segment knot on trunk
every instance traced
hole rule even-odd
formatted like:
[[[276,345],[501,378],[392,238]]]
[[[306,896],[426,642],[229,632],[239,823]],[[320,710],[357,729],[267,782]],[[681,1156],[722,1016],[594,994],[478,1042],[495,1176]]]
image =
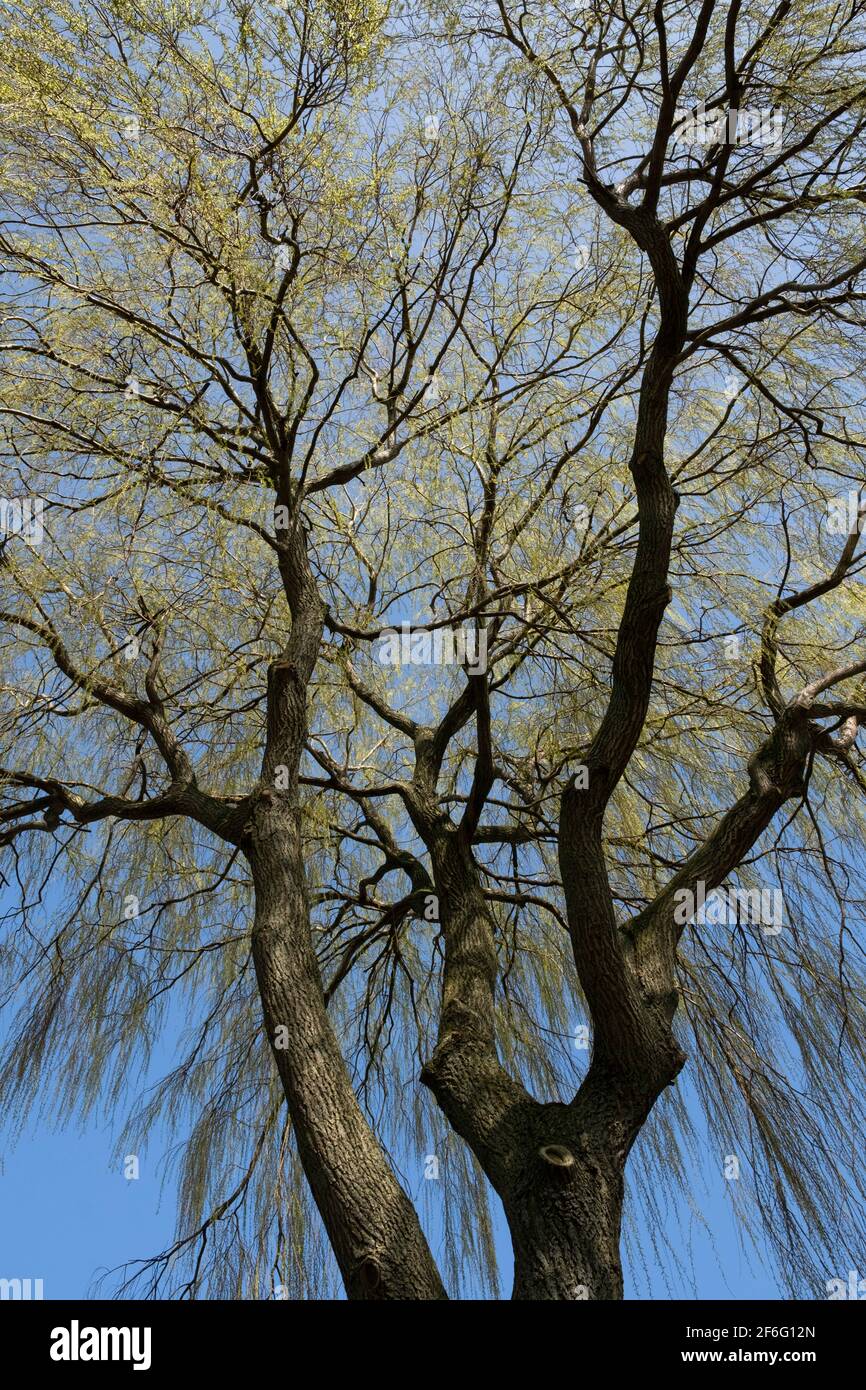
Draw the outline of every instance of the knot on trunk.
[[[570,1181],[575,1174],[576,1165],[574,1156],[570,1149],[562,1145],[554,1144],[541,1145],[538,1151],[539,1156],[547,1167],[550,1176],[559,1182],[564,1183]]]
[[[380,1287],[382,1280],[381,1268],[378,1262],[372,1257],[367,1257],[361,1264],[359,1270],[360,1282],[365,1293],[374,1294]]]

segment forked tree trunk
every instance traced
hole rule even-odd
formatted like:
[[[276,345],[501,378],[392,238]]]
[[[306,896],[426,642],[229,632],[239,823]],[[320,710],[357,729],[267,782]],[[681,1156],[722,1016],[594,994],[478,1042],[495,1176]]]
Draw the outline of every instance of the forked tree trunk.
[[[513,1246],[515,1272],[512,1298],[520,1300],[621,1300],[623,1285],[620,1251],[620,1235],[623,1195],[623,1175],[618,1164],[589,1145],[575,1152],[577,1147],[546,1145],[528,1154],[523,1173],[505,1207]]]
[[[625,1167],[630,1148],[655,1101],[685,1060],[670,1036],[667,1011],[641,999],[635,986],[633,1000],[643,1057],[624,1068],[605,1065],[596,1054],[578,1094],[568,1103],[540,1103],[500,1065],[495,1044],[494,996],[496,977],[494,927],[469,847],[457,832],[439,826],[429,837],[445,945],[441,1024],[437,1045],[421,1074],[455,1131],[468,1143],[503,1203],[513,1246],[515,1274],[512,1298],[524,1300],[617,1300],[623,1293],[620,1241]]]
[[[530,1116],[530,1131],[524,1142],[523,1157],[503,1197],[514,1252],[514,1300],[620,1300],[623,1296],[621,1231],[626,1161],[653,1102],[633,1090],[616,1074],[607,1075],[595,1062],[572,1103],[538,1105]]]

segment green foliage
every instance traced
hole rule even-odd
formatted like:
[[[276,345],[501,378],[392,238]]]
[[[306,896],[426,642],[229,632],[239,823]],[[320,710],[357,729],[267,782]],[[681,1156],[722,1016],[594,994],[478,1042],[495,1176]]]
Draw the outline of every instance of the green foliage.
[[[532,64],[503,46],[498,6],[440,7],[407,18],[376,4],[30,4],[2,5],[0,247],[4,276],[0,400],[7,495],[45,498],[43,544],[3,547],[0,740],[6,823],[17,823],[22,771],[91,801],[110,794],[144,803],[169,783],[155,743],[95,693],[98,679],[141,699],[155,686],[202,787],[231,803],[249,794],[261,771],[267,665],[281,650],[291,623],[276,561],[274,507],[280,459],[306,494],[303,519],[330,621],[312,692],[303,806],[314,932],[333,1017],[363,1103],[411,1193],[441,1212],[449,1288],[498,1291],[488,1193],[479,1168],[416,1082],[436,1029],[441,951],[437,925],[418,914],[408,865],[426,857],[393,786],[412,775],[410,742],[358,692],[431,724],[462,689],[461,668],[383,668],[377,634],[400,621],[487,624],[498,779],[475,843],[500,947],[499,1043],[503,1062],[545,1100],[570,1095],[585,1065],[572,1036],[585,1017],[563,914],[555,845],[558,800],[607,704],[610,662],[635,550],[637,514],[629,463],[639,385],[657,312],[649,263],[592,201],[544,68],[564,70],[567,93],[583,94],[589,46],[601,31],[616,59],[598,81],[598,167],[623,179],[643,158],[633,122],[652,108],[658,52],[651,7],[588,7],[580,44],[565,5],[530,6],[525,32],[541,46]],[[754,185],[716,211],[704,239],[724,232],[695,285],[694,333],[674,381],[667,460],[681,502],[653,700],[639,747],[605,820],[611,883],[622,923],[644,908],[747,784],[746,764],[771,727],[757,676],[766,604],[833,571],[842,542],[828,525],[828,502],[862,485],[864,421],[860,308],[810,307],[808,289],[858,256],[864,110],[852,56],[862,52],[862,14],[830,36],[817,7],[797,4],[755,56],[753,102],[780,108],[793,129],[828,122],[775,183],[755,150],[736,152],[736,178]],[[8,837],[4,1001],[17,1013],[0,1080],[20,1126],[33,1105],[52,1119],[130,1108],[117,1152],[139,1149],[159,1123],[183,1137],[169,1167],[179,1187],[178,1246],[137,1275],[152,1292],[262,1297],[279,1282],[295,1298],[333,1293],[335,1272],[305,1186],[262,1030],[249,944],[251,885],[238,852],[187,819],[71,820]],[[782,884],[789,921],[781,939],[748,927],[688,933],[681,958],[681,1032],[695,1092],[721,1152],[751,1154],[755,1181],[735,1188],[744,1229],[775,1240],[782,1278],[814,1295],[858,1223],[844,1204],[862,1199],[863,973],[863,775],[857,750],[846,767],[815,763],[805,803],[769,830],[737,872],[740,884]],[[783,624],[778,671],[786,693],[863,650],[862,588],[858,574]],[[652,1214],[681,1187],[697,1141],[694,1111],[673,1093],[658,1108],[633,1162],[633,1201]],[[450,744],[439,789],[444,813],[465,804],[477,750],[470,724]],[[179,1029],[178,1066],[142,1101],[139,1088],[158,1036]],[[681,104],[715,91],[722,69],[720,15]],[[792,280],[791,311],[712,332],[765,292]],[[684,251],[693,183],[685,176],[664,192],[673,244]],[[59,632],[82,681],[59,670],[44,631]],[[672,15],[671,46],[689,36],[694,6]],[[421,1180],[424,1154],[440,1156],[442,1183]]]

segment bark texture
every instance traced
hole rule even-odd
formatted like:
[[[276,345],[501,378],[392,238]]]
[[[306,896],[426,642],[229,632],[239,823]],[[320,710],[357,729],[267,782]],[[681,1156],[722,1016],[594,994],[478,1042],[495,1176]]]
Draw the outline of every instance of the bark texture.
[[[325,612],[310,570],[303,531],[298,523],[285,533],[282,573],[293,620],[284,654],[269,668],[266,746],[259,788],[246,806],[247,819],[241,843],[252,869],[255,897],[252,947],[265,1024],[285,1094],[302,1165],[337,1260],[348,1296],[353,1299],[443,1299],[445,1291],[413,1206],[393,1172],[360,1107],[327,1011],[312,937],[302,841],[298,775],[307,734],[307,688],[320,650]]]

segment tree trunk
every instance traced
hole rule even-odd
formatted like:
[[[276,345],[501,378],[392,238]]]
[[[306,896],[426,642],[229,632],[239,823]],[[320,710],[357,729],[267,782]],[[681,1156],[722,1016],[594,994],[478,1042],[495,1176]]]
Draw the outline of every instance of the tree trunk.
[[[312,935],[302,843],[298,772],[307,734],[307,690],[320,650],[325,610],[309,568],[303,526],[285,527],[281,569],[292,618],[291,631],[282,656],[268,670],[267,736],[259,787],[247,805],[248,820],[241,844],[251,866],[255,896],[252,949],[267,1032],[286,1097],[301,1163],[339,1266],[349,1299],[442,1299],[447,1297],[413,1206],[397,1180],[360,1107],[327,1011]]]
[[[515,1265],[513,1300],[621,1300],[623,1283],[619,1245],[624,1185],[622,1169],[600,1148],[593,1146],[587,1138],[582,1147],[546,1144],[529,1153],[521,1175],[505,1205],[512,1241]]]
[[[535,1300],[621,1300],[624,1294],[620,1244],[626,1161],[633,1144],[664,1084],[660,1075],[646,1090],[615,1070],[610,1072],[595,1057],[577,1096],[568,1104],[538,1104],[528,1115],[529,1125],[522,1144],[523,1161],[503,1197],[513,1243],[515,1266],[513,1298]]]
[[[412,1204],[397,1181],[360,1108],[325,1005],[319,969],[312,944],[297,816],[275,801],[260,803],[247,853],[252,868],[256,902],[252,942],[254,960],[267,1031],[287,1099],[302,1165],[337,1259],[349,1299],[444,1299],[446,1295]]]
[[[429,838],[446,953],[440,1031],[435,1050],[421,1073],[455,1131],[468,1143],[501,1199],[511,1235],[515,1267],[513,1298],[533,1300],[617,1300],[623,1293],[620,1241],[625,1165],[632,1145],[652,1106],[685,1060],[669,1034],[669,1012],[643,1000],[634,981],[634,1005],[643,1054],[630,1068],[608,1065],[597,1054],[577,1095],[568,1103],[540,1103],[502,1067],[495,1046],[494,996],[496,977],[494,928],[471,851],[459,833],[439,827]]]

